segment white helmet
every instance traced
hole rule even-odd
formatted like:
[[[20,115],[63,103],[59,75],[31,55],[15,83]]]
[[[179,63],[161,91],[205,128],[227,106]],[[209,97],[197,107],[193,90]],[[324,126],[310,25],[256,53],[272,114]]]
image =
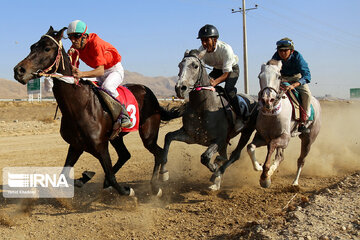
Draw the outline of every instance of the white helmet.
[[[87,26],[83,21],[79,20],[75,20],[70,23],[68,27],[67,32],[68,35],[73,33],[88,34],[88,31]]]

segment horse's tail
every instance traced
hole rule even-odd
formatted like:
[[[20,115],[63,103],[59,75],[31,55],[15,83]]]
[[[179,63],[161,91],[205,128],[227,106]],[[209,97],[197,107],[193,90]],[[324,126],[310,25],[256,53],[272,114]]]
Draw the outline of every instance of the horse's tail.
[[[164,121],[169,121],[173,119],[181,117],[184,113],[185,109],[185,105],[183,105],[179,106],[173,107],[169,109],[167,107],[165,108],[160,106],[160,110],[161,120]]]

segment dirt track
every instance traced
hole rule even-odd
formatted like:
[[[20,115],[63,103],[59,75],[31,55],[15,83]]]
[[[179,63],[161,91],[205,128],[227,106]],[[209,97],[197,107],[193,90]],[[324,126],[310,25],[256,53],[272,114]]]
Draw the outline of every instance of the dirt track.
[[[171,145],[169,159],[170,180],[163,185],[164,195],[161,199],[151,196],[149,185],[153,164],[153,157],[143,146],[137,133],[128,134],[125,141],[133,158],[117,173],[117,181],[135,188],[137,199],[120,197],[115,193],[102,189],[103,174],[100,165],[96,159],[88,154],[82,155],[75,168],[75,174],[78,178],[84,170],[93,170],[97,172],[94,178],[81,189],[76,189],[74,199],[42,199],[34,201],[0,198],[0,239],[262,239],[266,238],[277,239],[316,239],[320,237],[318,230],[313,230],[305,236],[300,232],[293,232],[280,231],[285,227],[290,227],[289,215],[302,211],[296,206],[305,204],[316,205],[312,199],[360,169],[360,130],[357,126],[359,117],[359,102],[321,102],[323,110],[323,124],[321,132],[308,157],[299,182],[301,190],[297,191],[289,187],[295,175],[297,158],[300,150],[299,139],[293,139],[285,153],[285,160],[273,177],[271,189],[263,189],[258,185],[259,174],[252,170],[250,160],[245,151],[239,160],[225,174],[221,192],[211,192],[207,190],[211,174],[200,162],[200,154],[204,151],[204,147],[175,142]],[[56,105],[52,103],[0,103],[0,167],[23,166],[63,166],[68,147],[59,134],[59,120],[52,121]],[[354,194],[350,200],[344,195],[340,202],[346,206],[346,198],[349,205],[346,211],[352,211],[353,220],[344,218],[345,231],[341,226],[328,234],[330,239],[359,239],[360,213],[349,206],[360,205],[359,195]],[[173,120],[161,128],[158,142],[162,147],[164,135],[168,132],[178,129],[181,125],[181,120]],[[331,212],[331,194],[323,194],[325,200],[329,198],[330,206],[329,215],[333,214],[335,219],[341,218],[338,212]],[[237,145],[238,137],[231,141],[229,152]],[[258,159],[264,159],[265,148],[257,152]],[[359,186],[360,182],[356,174],[353,186]],[[117,159],[115,151],[110,149],[113,160]],[[340,188],[346,193],[346,184]]]

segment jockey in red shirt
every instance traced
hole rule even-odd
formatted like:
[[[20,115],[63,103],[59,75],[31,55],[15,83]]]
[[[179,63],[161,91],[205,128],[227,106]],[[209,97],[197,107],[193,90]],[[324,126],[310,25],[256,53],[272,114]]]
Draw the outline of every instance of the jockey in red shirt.
[[[88,32],[87,26],[83,21],[75,20],[69,24],[67,31],[68,36],[72,43],[71,48],[76,49],[79,53],[79,58],[90,67],[94,70],[86,71],[80,71],[77,67],[73,67],[73,76],[77,78],[88,78],[95,77],[102,88],[104,89],[115,98],[119,95],[116,88],[121,84],[124,78],[124,70],[121,63],[121,57],[117,50],[109,43],[101,39],[97,34]],[[120,132],[121,128],[129,128],[132,124],[129,115],[124,106],[122,112],[122,113],[114,125],[112,137]]]

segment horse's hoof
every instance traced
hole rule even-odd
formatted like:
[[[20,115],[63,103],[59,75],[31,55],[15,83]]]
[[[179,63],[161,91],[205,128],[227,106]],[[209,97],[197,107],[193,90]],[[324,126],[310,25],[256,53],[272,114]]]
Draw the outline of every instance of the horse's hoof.
[[[84,171],[82,174],[83,178],[84,178],[88,181],[93,178],[93,177],[95,174],[95,172],[89,171]]]
[[[80,179],[74,179],[74,186],[79,188],[83,187],[84,184],[82,180]]]
[[[159,174],[159,179],[164,182],[169,180],[169,172],[167,171]]]
[[[215,184],[214,184],[210,186],[209,185],[209,189],[212,191],[217,191],[221,188]]]
[[[269,188],[271,184],[271,179],[270,178],[263,180],[261,178],[260,183],[261,187],[265,188]]]
[[[220,189],[221,183],[221,176],[216,176],[214,179],[212,176],[212,181],[214,184],[210,186],[209,187],[210,190],[214,191],[218,191]]]
[[[130,197],[134,197],[135,196],[135,192],[132,187],[131,189],[130,187],[129,191],[129,195]]]
[[[160,187],[159,190],[157,194],[156,193],[156,197],[161,198],[163,194],[162,190]]]

